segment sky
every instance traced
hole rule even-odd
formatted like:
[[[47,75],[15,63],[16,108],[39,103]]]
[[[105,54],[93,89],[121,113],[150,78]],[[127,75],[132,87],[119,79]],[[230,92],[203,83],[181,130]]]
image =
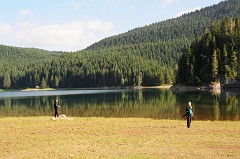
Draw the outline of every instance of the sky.
[[[38,48],[53,51],[79,51],[96,42],[107,37],[123,33],[138,27],[142,27],[150,24],[177,17],[184,13],[190,12],[219,3],[225,0],[5,0],[0,2],[0,44],[4,45],[21,47]]]

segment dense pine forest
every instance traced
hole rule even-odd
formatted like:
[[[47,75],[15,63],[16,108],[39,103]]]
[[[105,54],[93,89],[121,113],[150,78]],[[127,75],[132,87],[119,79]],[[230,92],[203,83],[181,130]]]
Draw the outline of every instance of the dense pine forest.
[[[240,16],[240,0],[228,0],[213,6],[208,7],[192,13],[186,14],[180,17],[156,23],[143,27],[134,29],[122,34],[110,37],[102,40],[90,46],[84,50],[77,52],[53,52],[37,49],[20,48],[1,45],[0,48],[0,88],[8,89],[11,88],[23,88],[39,86],[43,88],[47,87],[60,88],[100,87],[107,86],[148,86],[170,84],[174,84],[178,78],[178,82],[183,82],[185,75],[179,74],[176,79],[178,69],[184,70],[184,66],[178,65],[179,60],[186,49],[193,45],[191,42],[200,38],[209,27],[209,33],[213,34],[210,29],[213,21],[216,21],[214,27],[222,24],[217,20],[223,20],[225,17],[236,18]],[[218,80],[222,74],[227,74],[227,77],[236,78],[236,67],[229,66],[223,70],[219,70],[217,74],[213,79]],[[195,82],[204,83],[211,81],[208,77],[204,80],[194,74],[193,76],[188,76],[187,83],[191,83],[191,79]],[[224,49],[219,47],[216,51],[217,56]],[[232,48],[226,44],[226,50],[229,52]],[[206,71],[210,66],[206,65]],[[228,20],[233,22],[233,19]],[[204,73],[203,79],[206,75]]]
[[[181,59],[179,63],[179,77],[180,83],[193,84],[204,84],[214,82],[219,82],[226,83],[237,78],[239,79],[239,68],[240,46],[240,18],[232,19],[230,17],[226,17],[223,21],[214,21],[210,30],[207,29],[202,37],[198,38],[197,37],[190,47],[185,50]]]
[[[29,83],[26,83],[27,79],[26,80],[26,75],[33,70],[43,65],[44,62],[50,61],[56,58],[62,54],[64,53],[60,52],[52,52],[44,50],[32,48],[23,48],[8,46],[0,45],[0,76],[0,88],[22,88]]]

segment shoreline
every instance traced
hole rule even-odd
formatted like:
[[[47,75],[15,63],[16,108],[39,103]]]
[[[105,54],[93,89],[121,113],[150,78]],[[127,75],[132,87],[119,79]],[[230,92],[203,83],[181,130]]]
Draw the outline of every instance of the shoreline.
[[[181,92],[196,91],[208,91],[214,94],[221,94],[223,90],[220,83],[214,83],[212,84],[207,85],[195,86],[179,85],[175,85],[170,88],[171,91],[176,92]]]
[[[98,87],[94,88],[96,87],[90,88],[43,88],[45,89],[38,88],[34,88],[18,89],[12,89],[8,90],[0,89],[0,92],[10,91],[12,90],[16,90],[25,92],[32,91],[44,91],[65,90],[92,90],[90,89],[95,90],[95,89],[97,90],[101,89],[105,90],[114,89],[169,89],[174,85],[165,85],[163,86],[141,86],[137,87],[139,86],[134,87],[130,86],[118,87]]]
[[[169,89],[174,85],[164,85],[162,86],[142,86],[143,89],[148,88],[153,89],[151,88],[156,89]]]
[[[178,85],[171,85],[153,86],[128,86],[110,87],[101,87],[83,88],[43,88],[45,89],[38,88],[34,88],[18,89],[14,89],[12,90],[26,91],[24,92],[31,91],[44,91],[61,90],[97,90],[101,89],[105,90],[114,89],[169,89],[173,91],[208,91],[217,92],[217,93],[221,92],[221,85],[217,86],[214,84],[212,85],[206,85],[196,86]],[[7,90],[1,89],[0,88],[0,92],[11,91],[12,89]],[[227,88],[226,90],[236,90],[236,88]],[[223,89],[224,92],[225,89]]]
[[[23,89],[19,91],[27,91],[25,92],[30,91],[47,91],[52,90],[56,90],[58,89],[50,88],[41,89],[39,88],[26,88],[28,89]]]
[[[203,91],[207,90],[206,86],[193,86],[179,85],[175,85],[171,87],[170,90],[177,91]]]
[[[178,119],[170,119],[172,118],[167,119],[163,119],[142,117],[111,117],[93,116],[88,117],[84,116],[83,117],[75,116],[67,116],[64,114],[58,115],[60,116],[66,116],[62,118],[63,117],[56,118],[57,119],[71,118],[82,119],[89,119],[93,118],[98,119],[116,119],[120,120],[129,119],[144,120],[148,120],[165,121],[186,121],[186,119],[185,117]],[[0,120],[3,119],[12,119],[31,118],[38,119],[42,118],[51,119],[56,117],[52,116],[0,116]],[[210,119],[202,120],[198,120],[193,117],[192,119],[193,121],[202,122],[239,122],[240,120],[208,120]]]
[[[218,84],[206,85],[196,86],[178,85],[171,85],[153,86],[138,86],[132,87],[134,86],[115,87],[105,87],[87,88],[47,88],[43,89],[39,88],[35,88],[17,89],[10,89],[8,90],[0,89],[0,92],[23,91],[21,92],[41,91],[45,91],[68,90],[104,90],[129,89],[134,89],[138,90],[145,89],[155,89],[170,90],[177,93],[178,92],[198,91],[208,91],[214,94],[222,94],[220,93],[227,91],[225,92],[235,91],[238,89],[234,88],[224,88],[219,82]]]

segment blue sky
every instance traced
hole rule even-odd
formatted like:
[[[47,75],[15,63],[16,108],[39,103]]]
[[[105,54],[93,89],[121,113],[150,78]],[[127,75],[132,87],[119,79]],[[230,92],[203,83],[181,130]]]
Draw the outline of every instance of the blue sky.
[[[132,29],[179,16],[183,13],[192,11],[216,4],[224,0],[6,0],[0,2],[0,44],[21,47],[31,47],[59,51],[75,51],[83,49],[92,44],[106,37],[126,32]]]

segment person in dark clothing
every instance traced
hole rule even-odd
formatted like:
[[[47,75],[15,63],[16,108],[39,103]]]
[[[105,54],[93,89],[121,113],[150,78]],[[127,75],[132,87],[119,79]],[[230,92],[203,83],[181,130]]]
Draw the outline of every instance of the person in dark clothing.
[[[188,106],[186,108],[186,113],[182,116],[185,117],[187,118],[187,127],[190,128],[190,126],[192,119],[193,114],[191,102],[188,102]]]
[[[54,103],[55,117],[56,117],[60,116],[58,114],[58,108],[61,106],[58,105],[58,101],[57,99]]]

